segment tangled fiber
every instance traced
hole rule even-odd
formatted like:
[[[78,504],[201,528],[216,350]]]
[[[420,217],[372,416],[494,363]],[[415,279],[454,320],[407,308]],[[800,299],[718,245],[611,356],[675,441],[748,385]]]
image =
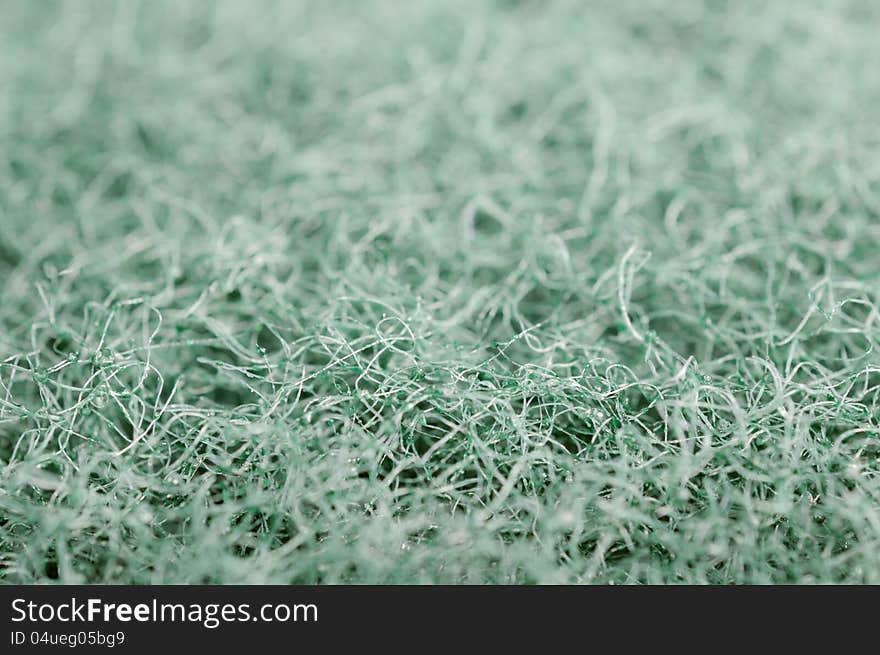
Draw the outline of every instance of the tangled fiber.
[[[880,131],[880,5],[869,0],[785,3],[709,0],[582,2],[6,2],[0,8],[0,578],[7,583],[745,583],[880,582]]]

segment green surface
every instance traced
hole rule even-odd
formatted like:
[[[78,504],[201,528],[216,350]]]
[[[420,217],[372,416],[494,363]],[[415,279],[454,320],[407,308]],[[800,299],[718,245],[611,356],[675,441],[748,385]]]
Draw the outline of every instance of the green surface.
[[[659,583],[880,582],[880,129],[880,6],[874,2],[626,1],[604,2],[68,2],[5,1],[0,4],[0,576],[2,582],[277,583]]]

